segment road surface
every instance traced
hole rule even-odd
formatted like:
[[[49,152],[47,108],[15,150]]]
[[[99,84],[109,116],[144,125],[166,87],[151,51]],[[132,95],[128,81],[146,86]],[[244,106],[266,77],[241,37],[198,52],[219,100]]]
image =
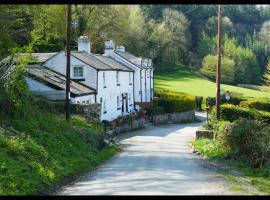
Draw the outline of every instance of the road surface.
[[[162,125],[154,127],[150,125],[143,130],[134,131],[123,135],[119,138],[120,143],[123,147],[123,151],[108,161],[93,172],[90,172],[71,184],[63,187],[57,194],[60,195],[225,195],[232,194],[229,188],[229,184],[224,176],[202,165],[198,155],[192,154],[188,144],[189,141],[194,140],[196,129],[203,123],[198,123]]]

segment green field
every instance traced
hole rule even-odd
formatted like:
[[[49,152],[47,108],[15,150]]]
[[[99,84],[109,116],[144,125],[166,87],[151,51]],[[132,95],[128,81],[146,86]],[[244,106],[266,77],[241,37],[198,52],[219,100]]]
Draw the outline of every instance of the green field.
[[[215,96],[216,90],[216,85],[215,83],[208,80],[200,77],[189,71],[183,70],[179,70],[174,72],[158,73],[155,74],[155,82],[154,80],[155,85],[155,89],[165,89],[178,92],[182,92],[196,96],[201,96],[206,97],[211,96]],[[221,88],[227,91],[242,93],[244,97],[251,98],[256,97],[254,98],[263,97],[269,97],[270,99],[270,93],[260,91],[251,89],[244,88],[240,87],[221,84]]]

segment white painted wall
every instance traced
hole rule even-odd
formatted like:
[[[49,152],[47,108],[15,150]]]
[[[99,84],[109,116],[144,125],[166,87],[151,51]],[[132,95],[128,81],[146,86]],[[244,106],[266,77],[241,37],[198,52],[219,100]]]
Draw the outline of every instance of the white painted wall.
[[[45,84],[34,79],[30,77],[26,76],[25,78],[24,76],[24,79],[29,89],[29,91],[58,91],[55,89],[50,87]]]
[[[98,74],[98,86],[97,103],[101,103],[102,104],[101,113],[101,120],[108,120],[110,121],[122,115],[127,115],[130,113],[122,113],[122,93],[126,93],[130,94],[130,101],[128,101],[128,107],[129,111],[134,109],[133,108],[134,103],[133,100],[133,85],[129,85],[129,72],[127,72],[119,71],[119,78],[120,86],[117,86],[116,79],[116,71],[99,71]],[[118,95],[120,100],[119,111],[117,108],[117,97]],[[105,72],[105,85],[106,87],[104,89],[103,78],[103,72]],[[104,105],[104,100],[106,103],[105,108]],[[102,98],[102,102],[100,102],[101,97]],[[103,112],[107,111],[107,113]]]
[[[111,50],[109,51],[107,51],[105,55],[112,58],[121,63],[129,67],[134,70],[134,96],[135,102],[150,102],[151,100],[151,96],[150,87],[151,89],[150,82],[150,75],[146,80],[146,88],[145,85],[145,70],[151,71],[150,70],[150,69],[140,69],[139,67],[123,58],[115,53]],[[153,73],[151,83],[153,89]],[[141,70],[141,74],[140,75],[140,70]],[[141,95],[140,93],[141,90]],[[147,93],[144,92],[146,91]]]
[[[84,75],[85,81],[79,81],[82,82],[84,84],[93,88],[96,89],[97,87],[96,82],[97,84],[97,70],[84,63],[71,55],[71,78],[75,78],[73,76],[73,67],[76,66],[83,66],[84,70]],[[50,59],[45,63],[45,66],[64,75],[66,75],[66,56],[64,51],[62,51],[62,52]]]

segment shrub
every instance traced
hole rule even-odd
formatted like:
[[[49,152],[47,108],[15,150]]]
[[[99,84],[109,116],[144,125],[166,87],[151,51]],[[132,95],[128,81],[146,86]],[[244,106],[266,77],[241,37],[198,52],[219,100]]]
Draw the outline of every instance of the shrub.
[[[256,120],[267,124],[270,124],[270,113],[268,112],[259,111],[254,109],[243,108],[239,106],[236,106],[228,104],[225,104],[220,106],[220,119],[232,122],[240,118],[240,117],[243,118]],[[212,109],[210,116],[209,122],[211,127],[214,127],[215,121],[215,109]]]
[[[174,92],[168,91],[160,91],[155,94],[158,98],[154,100],[153,106],[155,111],[160,110],[165,112],[168,113],[182,112],[187,111],[194,110],[195,104],[195,98],[192,96],[181,93]]]
[[[260,122],[243,118],[241,118],[231,123],[225,122],[218,124],[218,129],[217,140],[222,147],[226,149],[230,152],[230,155],[237,159],[241,159],[247,162],[250,166],[255,167],[262,167],[270,157],[269,153],[270,151],[269,147],[270,143],[270,134],[269,136],[270,127]]]
[[[258,110],[270,112],[270,99],[268,98],[261,98],[259,99],[253,99],[241,102],[240,105],[241,107],[248,108],[253,108]]]
[[[202,110],[202,106],[203,98],[202,96],[196,96],[195,99],[195,104],[196,110],[201,111]]]
[[[226,99],[225,94],[226,93],[221,94],[220,98],[221,104],[225,104],[225,103],[229,104],[238,105],[243,101],[245,100],[242,94],[235,92],[230,92],[228,91],[230,95],[230,99],[228,100]],[[207,97],[206,100],[206,105],[210,107],[210,108],[214,106],[216,103],[216,98],[214,97]]]

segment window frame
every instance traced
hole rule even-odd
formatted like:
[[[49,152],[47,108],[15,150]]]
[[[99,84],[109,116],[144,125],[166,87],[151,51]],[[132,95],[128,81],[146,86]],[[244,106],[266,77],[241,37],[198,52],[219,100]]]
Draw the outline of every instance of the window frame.
[[[84,66],[82,65],[74,65],[72,66],[73,72],[73,79],[83,79],[84,77]],[[82,69],[82,76],[76,76],[78,72],[75,73],[75,69]]]

